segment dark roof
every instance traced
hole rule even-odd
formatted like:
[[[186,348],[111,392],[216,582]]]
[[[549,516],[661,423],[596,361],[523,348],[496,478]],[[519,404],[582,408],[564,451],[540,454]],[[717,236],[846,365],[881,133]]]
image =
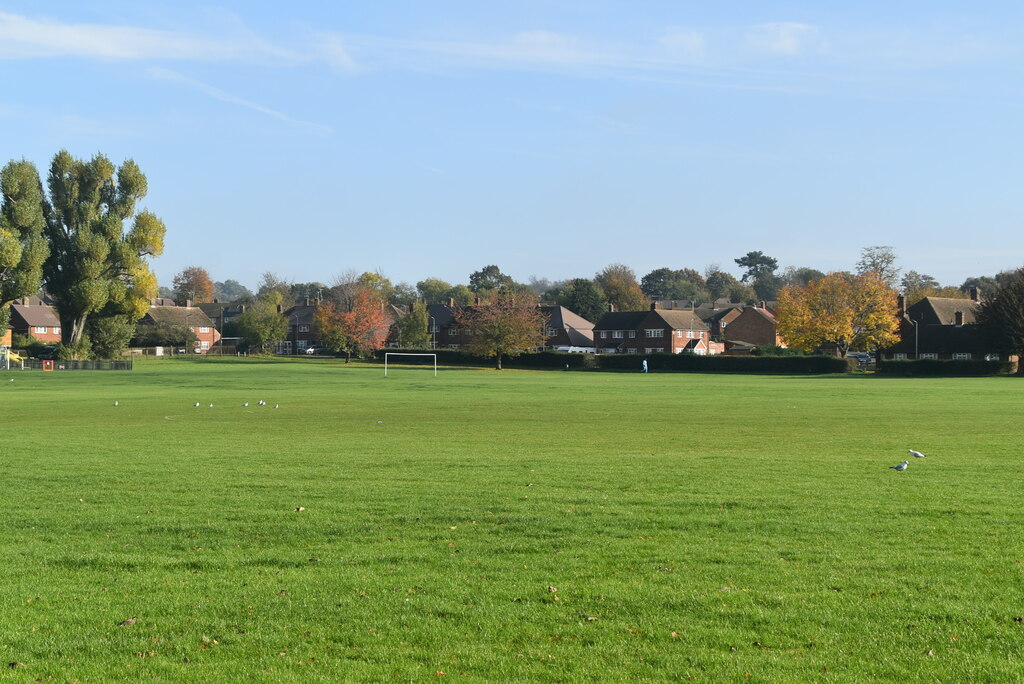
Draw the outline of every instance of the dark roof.
[[[901,327],[901,340],[884,351],[888,353],[902,352],[912,354],[916,350],[920,353],[950,354],[959,352],[977,354],[991,353],[996,351],[984,336],[983,332],[978,325],[957,326],[953,325],[919,325],[915,344],[915,331],[913,325],[905,324]]]
[[[956,311],[963,311],[963,324],[972,324],[976,322],[976,315],[980,307],[979,302],[968,299],[933,297],[927,297],[909,307],[907,312],[911,319],[927,324],[955,325]]]
[[[656,314],[661,318],[674,330],[708,330],[707,326],[695,312],[688,310],[656,310],[652,313]]]
[[[629,312],[609,312],[604,314],[594,325],[594,330],[624,330],[637,329],[650,312],[648,311],[631,311]]]
[[[290,307],[283,312],[283,316],[288,319],[288,326],[299,324],[313,325],[315,322],[315,315],[318,305],[313,304],[309,305],[298,305]]]
[[[571,345],[579,347],[594,347],[593,329],[591,328],[584,331],[574,328],[567,328],[565,329]]]
[[[567,329],[572,328],[580,330],[591,330],[595,327],[593,323],[562,306],[540,306],[541,310],[549,316],[549,326],[553,328],[563,328]]]
[[[157,306],[152,306],[140,322],[141,323],[173,325],[183,325],[195,327],[213,327],[213,323],[203,310],[197,307]]]
[[[41,304],[28,305],[22,304],[11,304],[11,311],[17,314],[29,327],[59,327],[60,323],[59,319],[53,307]],[[38,300],[38,298],[29,298],[34,299]]]
[[[244,313],[245,309],[245,305],[240,303],[202,303],[195,306],[204,311],[211,320],[218,321],[222,319],[226,320],[230,320]]]
[[[455,312],[459,307],[452,308],[447,305],[437,304],[432,304],[427,307],[428,316],[434,319],[433,323],[438,327],[442,327],[451,322]],[[428,319],[428,325],[430,323]]]

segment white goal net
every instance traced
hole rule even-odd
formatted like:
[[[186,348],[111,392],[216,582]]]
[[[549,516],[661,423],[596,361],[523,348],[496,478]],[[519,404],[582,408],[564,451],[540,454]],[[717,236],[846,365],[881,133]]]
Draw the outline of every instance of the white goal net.
[[[384,376],[387,377],[389,367],[390,357],[430,357],[433,362],[433,375],[437,377],[437,368],[436,353],[411,353],[389,352],[385,352]]]

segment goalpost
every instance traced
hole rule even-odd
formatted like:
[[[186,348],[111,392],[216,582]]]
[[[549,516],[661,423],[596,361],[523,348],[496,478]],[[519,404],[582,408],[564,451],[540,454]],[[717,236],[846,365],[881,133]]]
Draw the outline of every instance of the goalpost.
[[[436,378],[437,374],[437,364],[436,353],[409,353],[389,352],[385,352],[384,376],[387,377],[388,372],[389,358],[391,356],[416,356],[433,357],[433,373]]]

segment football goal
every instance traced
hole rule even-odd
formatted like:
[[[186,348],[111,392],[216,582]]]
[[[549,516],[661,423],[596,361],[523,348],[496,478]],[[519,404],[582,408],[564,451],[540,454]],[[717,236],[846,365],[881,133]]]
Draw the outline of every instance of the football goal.
[[[433,373],[436,378],[437,374],[437,368],[436,353],[411,353],[389,352],[385,352],[384,376],[387,377],[389,365],[389,357],[405,357],[409,356],[418,357],[431,357],[433,360]]]

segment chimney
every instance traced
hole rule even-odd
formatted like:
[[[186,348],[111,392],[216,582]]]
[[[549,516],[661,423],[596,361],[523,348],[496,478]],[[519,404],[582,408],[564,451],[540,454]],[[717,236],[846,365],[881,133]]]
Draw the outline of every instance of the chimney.
[[[897,316],[901,318],[906,315],[906,300],[904,295],[900,294],[897,298]]]
[[[310,306],[311,301],[309,297],[307,297],[303,300],[305,301],[305,306]]]
[[[970,293],[970,297],[971,301],[976,302],[980,302],[980,289],[976,286],[972,286],[969,291]]]
[[[964,316],[963,312],[958,310],[959,311],[955,311],[955,323],[956,327],[962,327],[964,323]]]
[[[613,303],[609,303],[608,306],[608,312],[615,312],[615,306]]]
[[[652,302],[650,306],[650,310],[653,311],[657,310],[658,306],[658,305],[657,301],[652,301]]]
[[[455,306],[455,302],[454,298],[449,298],[448,307],[450,308],[454,308]]]
[[[762,300],[759,303],[758,308],[765,309],[766,309],[766,301]]]
[[[186,308],[190,308],[192,305],[192,304],[191,300],[187,299],[185,301],[185,306]]]

